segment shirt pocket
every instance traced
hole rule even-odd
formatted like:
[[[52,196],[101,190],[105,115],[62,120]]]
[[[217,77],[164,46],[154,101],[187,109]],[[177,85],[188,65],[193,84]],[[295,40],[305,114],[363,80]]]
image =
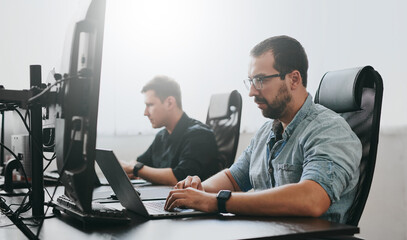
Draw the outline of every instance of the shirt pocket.
[[[279,186],[291,183],[298,183],[301,178],[302,172],[303,170],[302,165],[298,165],[288,164],[284,163],[286,164],[277,164],[276,174],[275,178],[276,182],[276,186]]]

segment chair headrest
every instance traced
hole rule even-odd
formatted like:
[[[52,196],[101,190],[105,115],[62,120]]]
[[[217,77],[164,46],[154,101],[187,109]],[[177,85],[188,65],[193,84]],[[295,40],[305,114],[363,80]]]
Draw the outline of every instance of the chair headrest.
[[[321,81],[315,97],[315,102],[320,104],[338,113],[348,112],[360,110],[363,87],[375,87],[373,86],[363,86],[368,82],[363,80],[375,70],[370,66],[361,67],[327,72],[323,77]]]
[[[239,99],[241,100],[240,93],[236,90],[233,91],[229,93],[215,94],[211,95],[210,103],[208,111],[208,118],[211,119],[216,119],[229,118],[230,116],[234,111],[239,103]]]

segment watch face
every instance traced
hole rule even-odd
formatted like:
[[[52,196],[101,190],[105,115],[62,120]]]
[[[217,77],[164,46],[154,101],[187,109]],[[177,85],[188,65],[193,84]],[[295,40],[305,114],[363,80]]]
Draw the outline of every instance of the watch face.
[[[218,198],[223,199],[229,199],[229,198],[231,194],[231,193],[232,192],[223,190],[219,192],[218,197]]]
[[[137,162],[135,166],[137,170],[139,170],[145,165],[143,163]]]

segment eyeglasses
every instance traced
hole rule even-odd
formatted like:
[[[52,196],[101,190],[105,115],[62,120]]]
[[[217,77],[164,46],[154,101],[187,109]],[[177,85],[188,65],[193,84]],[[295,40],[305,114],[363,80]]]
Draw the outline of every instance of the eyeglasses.
[[[263,81],[270,78],[281,77],[283,80],[285,75],[286,74],[280,74],[276,74],[267,76],[254,77],[256,78],[250,79],[251,78],[243,80],[244,83],[248,91],[249,90],[250,90],[251,85],[255,84],[254,85],[254,87],[258,90],[262,89],[263,87]]]

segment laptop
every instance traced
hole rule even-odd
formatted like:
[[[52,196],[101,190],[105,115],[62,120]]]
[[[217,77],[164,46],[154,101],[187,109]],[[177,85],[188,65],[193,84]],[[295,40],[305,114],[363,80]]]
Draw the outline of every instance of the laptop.
[[[187,216],[209,214],[207,213],[191,209],[185,209],[177,208],[172,211],[165,211],[164,208],[166,200],[165,199],[157,200],[148,200],[143,201],[136,190],[134,188],[127,175],[122,168],[112,150],[108,150],[96,149],[96,161],[98,164],[122,206],[131,211],[148,218],[161,218],[181,216]]]

